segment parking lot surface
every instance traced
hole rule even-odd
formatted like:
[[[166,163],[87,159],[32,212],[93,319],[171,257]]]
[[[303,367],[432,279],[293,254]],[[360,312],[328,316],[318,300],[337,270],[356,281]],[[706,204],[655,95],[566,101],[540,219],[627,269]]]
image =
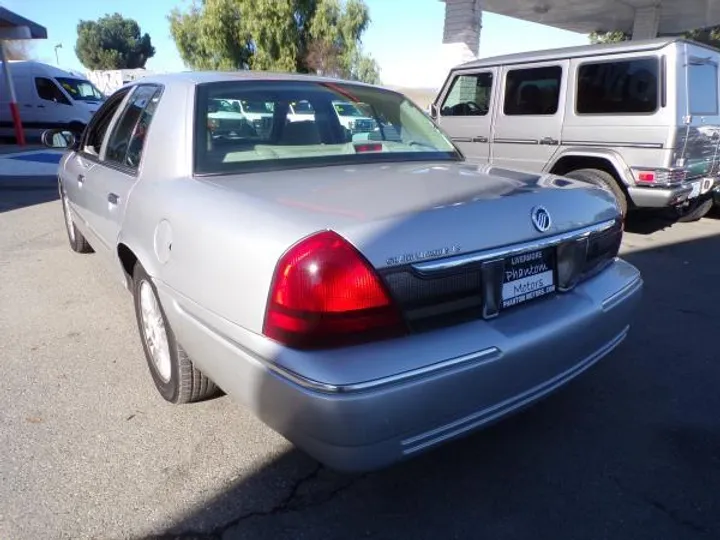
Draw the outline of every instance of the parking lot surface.
[[[152,387],[136,330],[130,294],[110,278],[102,259],[72,253],[67,246],[59,203],[53,190],[9,185],[0,189],[0,443],[0,538],[18,540],[66,538],[325,539],[375,538],[399,539],[680,539],[720,537],[720,237],[720,219],[705,219],[695,224],[672,224],[646,219],[632,220],[622,254],[643,271],[646,287],[642,306],[628,340],[616,352],[567,387],[535,407],[496,426],[386,470],[364,475],[342,475],[321,467],[226,397],[200,404],[177,407],[164,402]]]

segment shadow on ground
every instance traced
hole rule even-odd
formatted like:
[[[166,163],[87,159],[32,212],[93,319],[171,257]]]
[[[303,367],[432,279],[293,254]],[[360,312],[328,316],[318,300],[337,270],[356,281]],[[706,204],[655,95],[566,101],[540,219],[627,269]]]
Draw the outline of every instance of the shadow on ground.
[[[59,199],[57,188],[57,177],[45,177],[41,183],[33,176],[33,183],[23,178],[14,179],[0,176],[0,213],[57,200]]]
[[[156,539],[350,539],[354,538],[419,539],[483,538],[494,539],[696,539],[720,537],[720,415],[720,367],[716,334],[720,315],[720,237],[712,237],[626,254],[625,258],[642,270],[646,284],[644,299],[628,339],[617,351],[564,389],[534,407],[495,426],[385,470],[362,475],[339,474],[322,467],[298,450],[289,452],[250,477],[244,478],[191,514],[183,518]],[[248,504],[250,493],[267,492],[269,485],[277,486],[273,504]]]

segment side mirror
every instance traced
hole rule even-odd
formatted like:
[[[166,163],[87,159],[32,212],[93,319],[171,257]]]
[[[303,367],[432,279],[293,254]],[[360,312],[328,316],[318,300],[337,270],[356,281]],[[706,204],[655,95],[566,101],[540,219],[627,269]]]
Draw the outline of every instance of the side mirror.
[[[43,132],[41,138],[43,144],[48,148],[63,149],[75,149],[78,139],[76,135],[70,131],[62,129],[50,129]]]
[[[432,103],[429,108],[429,112],[430,116],[433,120],[437,119],[438,115],[438,109],[436,104]]]

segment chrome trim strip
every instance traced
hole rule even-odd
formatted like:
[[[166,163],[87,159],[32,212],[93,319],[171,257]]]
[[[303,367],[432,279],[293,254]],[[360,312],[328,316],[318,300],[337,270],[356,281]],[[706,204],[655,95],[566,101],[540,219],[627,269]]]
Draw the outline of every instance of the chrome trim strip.
[[[663,143],[650,143],[640,142],[636,143],[626,142],[609,142],[587,141],[562,140],[561,145],[574,146],[607,147],[639,148],[650,149],[661,149],[665,147]]]
[[[454,142],[473,142],[472,138],[470,137],[451,137],[451,140]]]
[[[606,231],[616,225],[617,220],[612,219],[594,225],[553,236],[513,245],[441,259],[419,263],[411,265],[412,269],[421,275],[425,275],[455,269],[470,264],[474,264],[493,259],[504,258],[528,251],[533,251],[556,246],[561,243],[586,237],[592,234]]]
[[[619,334],[583,360],[560,374],[524,392],[494,406],[487,408],[431,430],[406,439],[401,442],[404,455],[409,455],[490,423],[516,410],[520,409],[560,388],[591,367],[611,352],[624,341],[628,334],[630,327],[628,324]]]
[[[602,307],[603,311],[609,311],[629,296],[643,286],[643,280],[641,275],[638,275],[633,281],[626,285],[621,289],[602,301]]]
[[[406,371],[385,377],[357,383],[337,385],[321,382],[301,375],[287,368],[278,365],[253,352],[222,332],[202,321],[199,317],[183,308],[179,302],[175,300],[176,309],[207,331],[261,364],[273,373],[304,388],[314,391],[331,394],[345,394],[376,390],[387,386],[400,384],[448,370],[480,365],[495,361],[501,358],[502,352],[498,347],[489,347],[476,352],[452,358],[419,368]]]
[[[516,144],[535,145],[539,145],[539,140],[535,139],[524,139],[502,138],[493,138],[493,143],[508,144]]]

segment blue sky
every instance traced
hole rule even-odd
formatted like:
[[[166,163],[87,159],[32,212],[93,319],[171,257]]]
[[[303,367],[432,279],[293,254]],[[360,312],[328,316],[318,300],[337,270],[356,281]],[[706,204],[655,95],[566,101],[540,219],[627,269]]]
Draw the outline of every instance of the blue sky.
[[[373,22],[363,38],[364,49],[380,63],[383,84],[413,87],[436,87],[442,83],[447,61],[441,56],[444,4],[437,0],[366,0]],[[149,32],[157,54],[147,62],[146,68],[155,71],[175,71],[184,69],[170,34],[166,16],[173,7],[189,5],[189,0],[105,0],[93,2],[59,2],[55,0],[0,0],[1,5],[47,27],[49,40],[36,42],[33,50],[38,60],[55,65],[54,45],[61,43],[63,47],[58,50],[61,67],[84,71],[74,52],[77,22],[81,19],[96,19],[108,13],[118,12],[137,21],[143,32]],[[480,50],[480,57],[530,50],[584,44],[588,42],[586,36],[492,14],[484,13]]]

